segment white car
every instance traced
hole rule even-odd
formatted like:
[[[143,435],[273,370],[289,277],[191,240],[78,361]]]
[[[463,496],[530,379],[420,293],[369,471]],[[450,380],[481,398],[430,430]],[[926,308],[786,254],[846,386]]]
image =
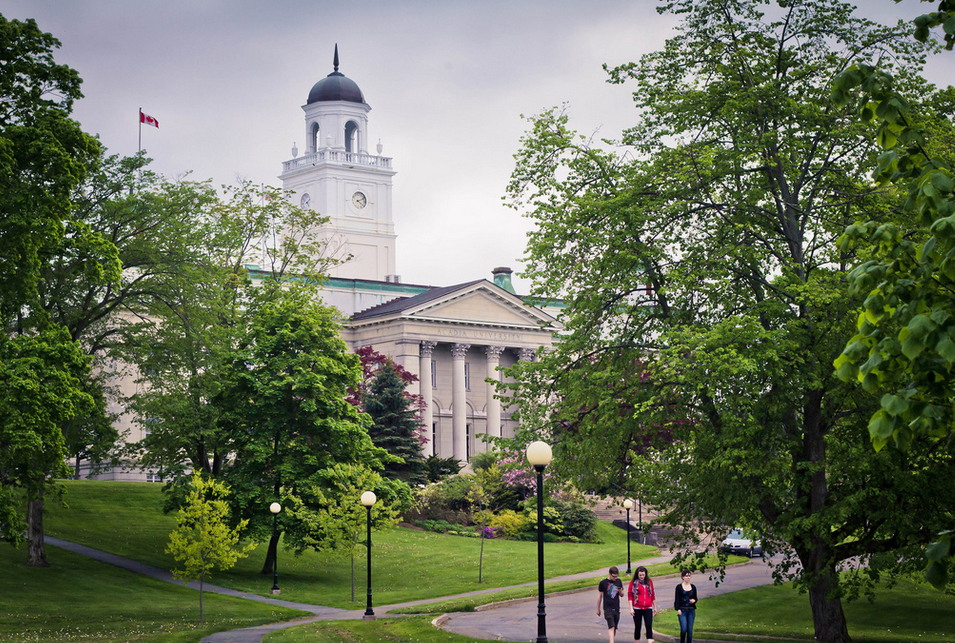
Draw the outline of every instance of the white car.
[[[760,541],[746,537],[741,529],[737,528],[732,530],[722,542],[721,549],[729,554],[742,555],[749,557],[758,556],[762,556],[762,547]]]

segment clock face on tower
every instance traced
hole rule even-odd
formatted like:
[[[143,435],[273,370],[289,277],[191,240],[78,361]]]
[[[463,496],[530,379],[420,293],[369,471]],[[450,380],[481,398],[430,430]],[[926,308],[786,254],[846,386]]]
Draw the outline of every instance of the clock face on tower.
[[[363,209],[367,204],[367,199],[365,195],[360,191],[356,191],[352,196],[352,203],[356,209]]]
[[[300,203],[302,209],[310,209],[310,196],[308,193],[304,193],[301,198]]]

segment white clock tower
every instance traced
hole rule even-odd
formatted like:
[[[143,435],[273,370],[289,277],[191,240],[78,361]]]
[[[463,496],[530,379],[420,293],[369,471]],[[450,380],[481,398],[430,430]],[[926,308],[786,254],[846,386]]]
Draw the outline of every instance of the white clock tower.
[[[371,109],[356,83],[339,72],[339,58],[336,44],[333,62],[334,71],[311,87],[305,106],[305,150],[301,157],[293,148],[293,158],[283,163],[281,178],[285,189],[294,191],[302,207],[313,209],[330,218],[329,224],[318,232],[319,239],[328,241],[329,250],[339,257],[352,256],[348,261],[328,270],[331,277],[385,281],[395,281],[395,236],[392,214],[392,178],[396,172],[392,168],[391,158],[381,156],[381,144],[377,146],[377,156],[368,152],[368,113]]]

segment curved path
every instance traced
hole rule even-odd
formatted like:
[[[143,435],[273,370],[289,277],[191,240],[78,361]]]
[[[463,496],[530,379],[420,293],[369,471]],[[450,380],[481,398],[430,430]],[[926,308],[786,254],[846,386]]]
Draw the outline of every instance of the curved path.
[[[605,619],[596,615],[597,593],[594,589],[551,595],[545,598],[547,640],[565,643],[607,642],[607,629]],[[450,614],[442,626],[446,630],[475,638],[508,641],[534,641],[537,635],[537,598],[528,601],[504,605],[479,612]],[[771,568],[761,560],[755,560],[727,568],[725,579],[719,586],[704,573],[695,573],[692,582],[697,586],[701,602],[709,596],[773,583]],[[672,609],[673,590],[680,580],[677,574],[656,578],[654,582],[658,597],[657,606],[661,609]],[[634,624],[628,612],[622,615],[616,638],[619,642],[632,640]],[[655,640],[672,641],[671,637],[655,633]]]
[[[446,630],[475,638],[510,641],[534,641],[537,635],[537,598],[505,603],[495,608],[471,613],[452,613],[442,625]],[[546,600],[548,640],[564,642],[602,642],[607,640],[606,625],[602,618],[598,619],[595,611],[596,597],[593,589],[550,595]],[[274,631],[322,620],[362,619],[363,609],[349,610],[291,602],[234,590],[216,585],[204,584],[205,591],[311,612],[313,616],[286,622],[216,633],[202,639],[202,643],[260,643],[265,635]],[[698,573],[694,579],[701,597],[772,583],[771,573],[765,564],[750,563],[728,569],[725,582],[718,587]],[[106,563],[160,580],[181,585],[168,571],[106,552],[56,538],[46,536],[45,543]],[[387,612],[392,609],[498,592],[509,587],[497,587],[457,595],[375,607],[376,615],[390,617]],[[552,578],[545,582],[593,578],[606,573],[606,569]],[[668,583],[662,578],[656,581],[661,601],[659,607],[667,607]],[[624,642],[630,638],[626,633],[631,626],[628,615],[623,621],[617,638]],[[632,562],[652,564],[670,560],[668,555]],[[510,587],[537,586],[535,582]],[[188,587],[198,590],[198,583],[190,583]],[[657,635],[659,640],[670,640],[667,636]],[[678,581],[674,575],[673,586]]]

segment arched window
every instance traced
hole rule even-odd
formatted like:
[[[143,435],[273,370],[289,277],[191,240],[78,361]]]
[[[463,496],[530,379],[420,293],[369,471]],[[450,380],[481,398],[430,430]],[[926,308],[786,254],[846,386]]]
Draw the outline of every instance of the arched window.
[[[353,121],[348,121],[345,126],[344,135],[345,133],[345,148],[346,152],[357,152],[359,149],[359,138],[358,140],[359,132],[358,125]]]
[[[319,136],[320,128],[318,122],[314,122],[311,127],[309,143],[309,152],[314,153],[318,151],[318,147],[320,142]]]

